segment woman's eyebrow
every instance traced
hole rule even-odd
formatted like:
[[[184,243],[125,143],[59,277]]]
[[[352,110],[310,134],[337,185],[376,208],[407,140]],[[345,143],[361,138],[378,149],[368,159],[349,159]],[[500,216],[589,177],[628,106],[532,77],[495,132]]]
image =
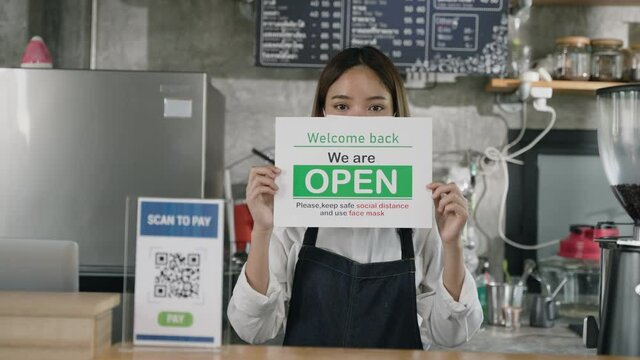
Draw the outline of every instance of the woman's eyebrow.
[[[330,98],[333,99],[350,99],[352,98],[346,95],[344,95],[338,94],[340,95],[335,95]]]
[[[366,100],[387,100],[387,97],[382,95],[375,95],[377,96],[372,96],[367,98]],[[331,97],[332,101],[334,99],[348,99],[346,100],[352,99],[351,97],[346,95],[340,94],[339,94]]]

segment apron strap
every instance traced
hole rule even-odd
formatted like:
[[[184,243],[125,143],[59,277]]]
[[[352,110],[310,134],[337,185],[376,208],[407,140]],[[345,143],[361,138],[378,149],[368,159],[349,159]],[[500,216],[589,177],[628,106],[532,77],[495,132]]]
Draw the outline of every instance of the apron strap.
[[[304,236],[303,245],[312,246],[310,247],[315,247],[317,238],[318,231],[318,227],[309,227],[305,232]]]
[[[414,259],[415,255],[414,254],[413,242],[412,240],[413,230],[409,228],[401,228],[396,230],[400,237],[402,258],[403,260],[410,259]],[[315,247],[318,233],[318,227],[309,227],[305,232],[304,236],[303,245]]]
[[[402,256],[403,260],[411,259],[411,260],[415,258],[412,238],[413,236],[413,229],[407,228],[401,228],[396,230],[400,236]]]

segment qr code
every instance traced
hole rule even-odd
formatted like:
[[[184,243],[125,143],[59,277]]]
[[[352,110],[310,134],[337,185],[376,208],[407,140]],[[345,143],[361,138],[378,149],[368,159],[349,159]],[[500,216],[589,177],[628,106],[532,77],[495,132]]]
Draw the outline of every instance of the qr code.
[[[177,252],[157,252],[155,255],[155,264],[156,274],[154,284],[154,297],[159,298],[171,298],[194,299],[199,298],[200,283],[200,254],[196,253],[190,253],[186,254]]]

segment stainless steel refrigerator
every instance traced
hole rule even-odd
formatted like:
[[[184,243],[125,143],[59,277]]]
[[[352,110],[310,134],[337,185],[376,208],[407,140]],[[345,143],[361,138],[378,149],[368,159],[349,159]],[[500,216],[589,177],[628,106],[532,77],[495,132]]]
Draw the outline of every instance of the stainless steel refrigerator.
[[[79,244],[81,273],[120,273],[124,265],[125,201],[140,196],[194,198],[223,196],[224,97],[208,83],[206,74],[123,71],[48,70],[42,69],[0,69],[0,238],[20,238],[73,240]]]

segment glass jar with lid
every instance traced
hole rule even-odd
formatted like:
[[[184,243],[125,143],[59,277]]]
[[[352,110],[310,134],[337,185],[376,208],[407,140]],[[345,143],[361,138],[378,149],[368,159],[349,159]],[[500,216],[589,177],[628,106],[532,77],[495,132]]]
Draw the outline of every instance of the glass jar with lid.
[[[640,43],[635,43],[630,45],[630,48],[627,54],[628,55],[626,68],[627,70],[627,79],[630,81],[640,81]]]
[[[623,54],[621,50],[623,44],[622,40],[614,39],[593,39],[591,42],[592,51],[591,60],[591,79],[599,81],[618,81],[622,80],[623,74]]]
[[[585,81],[590,79],[590,38],[579,36],[570,36],[556,39],[556,46],[554,54],[554,78],[561,80],[581,80]]]

